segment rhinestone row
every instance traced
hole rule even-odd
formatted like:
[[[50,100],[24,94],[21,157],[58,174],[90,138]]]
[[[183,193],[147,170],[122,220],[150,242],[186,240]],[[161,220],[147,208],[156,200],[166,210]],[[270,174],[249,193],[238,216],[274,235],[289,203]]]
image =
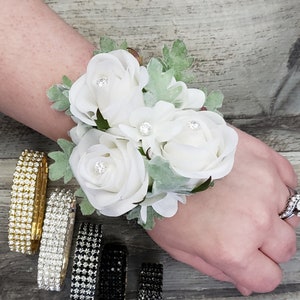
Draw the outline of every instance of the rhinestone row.
[[[82,223],[81,222],[76,242],[73,264],[72,270],[70,299],[83,299],[85,300],[94,299],[97,278],[97,274],[99,259],[101,245],[102,235],[102,228],[100,224]]]
[[[37,221],[43,219],[45,206],[45,192],[47,181],[47,172],[48,172],[46,155],[42,152],[28,150],[24,150],[20,156],[13,175],[13,182],[11,192],[11,201],[9,215],[8,242],[10,250],[27,254],[34,254],[38,248],[41,235],[42,222]],[[40,229],[36,227],[40,225]]]
[[[38,261],[38,272],[37,276],[38,288],[53,291],[60,291],[66,274],[70,250],[75,219],[76,200],[72,192],[63,190],[55,190],[50,196],[48,200],[46,210],[43,228],[43,233],[41,241],[40,251]]]
[[[163,268],[162,264],[150,263],[143,263],[141,268],[140,275],[140,280],[138,294],[138,300],[159,300],[163,299],[162,296],[163,274]]]

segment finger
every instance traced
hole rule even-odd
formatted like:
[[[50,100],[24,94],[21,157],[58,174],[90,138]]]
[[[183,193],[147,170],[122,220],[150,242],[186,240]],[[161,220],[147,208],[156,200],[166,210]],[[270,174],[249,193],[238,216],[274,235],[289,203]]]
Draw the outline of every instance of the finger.
[[[250,289],[246,288],[245,287],[238,284],[235,285],[237,289],[238,289],[243,296],[250,296],[252,292]]]
[[[237,263],[231,264],[226,267],[226,272],[224,268],[224,273],[231,278],[236,282],[236,286],[240,286],[245,287],[249,290],[260,293],[264,293],[272,291],[281,283],[282,277],[282,272],[278,264],[273,261],[260,251],[258,250],[246,259]]]
[[[241,294],[245,296],[249,296],[252,292],[251,290],[243,286],[238,284],[235,282],[222,271],[219,269],[211,265],[201,258],[199,256],[184,252],[180,250],[176,250],[172,249],[173,250],[167,250],[171,254],[174,259],[178,260],[191,266],[202,273],[207,275],[217,280],[233,283],[238,290],[239,290]]]
[[[173,249],[167,249],[165,248],[166,251],[171,254],[171,256],[175,259],[191,266],[196,269],[202,273],[221,281],[232,282],[233,282],[231,278],[227,276],[224,272],[217,268],[211,265],[201,258],[195,254],[191,254],[177,249],[171,248]]]
[[[293,167],[289,161],[284,157],[278,153],[274,151],[272,153],[275,163],[278,173],[279,174],[286,185],[294,189],[297,187],[298,181],[297,176]]]
[[[263,243],[260,249],[265,255],[269,257],[276,262],[279,263],[285,262],[291,259],[291,257],[295,255],[296,251],[296,234],[294,229],[287,223],[279,218],[275,218],[275,219],[270,230],[266,236],[266,238]]]

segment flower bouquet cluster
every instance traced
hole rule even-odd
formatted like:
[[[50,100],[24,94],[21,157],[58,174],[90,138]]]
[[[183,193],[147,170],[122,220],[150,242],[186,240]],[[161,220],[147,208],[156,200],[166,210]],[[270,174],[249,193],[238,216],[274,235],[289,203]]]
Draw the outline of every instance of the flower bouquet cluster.
[[[63,178],[66,183],[74,176],[81,188],[75,193],[82,198],[80,205],[83,214],[90,214],[95,211],[108,216],[118,216],[126,214],[128,219],[138,218],[138,223],[148,230],[154,227],[156,217],[171,217],[177,212],[178,202],[185,203],[187,195],[207,189],[214,181],[227,175],[232,169],[237,141],[237,133],[228,126],[217,109],[221,107],[223,96],[219,91],[208,94],[203,90],[187,87],[186,82],[192,77],[188,72],[194,60],[188,56],[185,44],[177,39],[170,48],[164,46],[161,58],[151,58],[147,65],[142,65],[141,59],[135,51],[127,47],[126,41],[119,46],[110,38],[101,38],[100,47],[88,64],[86,72],[73,83],[65,76],[60,84],[54,85],[48,91],[48,96],[54,109],[62,110],[71,115],[77,125],[69,131],[72,142],[61,139],[57,141],[62,150],[50,153],[49,156],[55,161],[50,167],[50,180]]]

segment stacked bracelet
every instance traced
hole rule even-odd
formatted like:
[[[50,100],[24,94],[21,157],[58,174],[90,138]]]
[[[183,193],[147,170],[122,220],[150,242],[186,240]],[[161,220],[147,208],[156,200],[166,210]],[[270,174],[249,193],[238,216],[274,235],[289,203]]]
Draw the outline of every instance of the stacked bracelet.
[[[42,232],[42,227],[44,216],[45,208],[46,188],[47,184],[48,168],[46,155],[43,152],[24,150],[19,158],[14,174],[11,195],[11,201],[9,215],[9,222],[8,237],[10,250],[27,254],[33,254],[38,250]]]
[[[78,234],[76,244],[72,269],[71,286],[70,299],[81,299],[90,300],[94,299],[96,288],[97,274],[100,251],[102,235],[101,225],[97,224],[81,223]]]
[[[125,298],[126,281],[127,263],[127,249],[125,245],[113,244],[106,244],[102,250],[100,270],[99,279],[99,299],[106,300],[124,300]]]
[[[70,191],[58,190],[52,193],[47,203],[45,218],[43,228],[43,233],[38,261],[38,272],[37,279],[39,288],[54,291],[60,291],[66,274],[71,244],[72,240],[72,236],[75,218],[76,200],[74,196]]]
[[[140,280],[138,294],[138,300],[161,300],[162,298],[163,271],[163,268],[162,264],[152,263],[143,263],[141,267],[140,276]]]

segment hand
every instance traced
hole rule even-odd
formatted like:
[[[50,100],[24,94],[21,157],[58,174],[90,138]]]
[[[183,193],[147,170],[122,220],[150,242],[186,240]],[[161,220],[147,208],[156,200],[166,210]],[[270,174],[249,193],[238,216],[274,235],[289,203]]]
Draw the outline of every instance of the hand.
[[[202,272],[219,280],[232,282],[243,295],[248,295],[254,292],[268,292],[274,289],[281,282],[282,274],[279,264],[290,259],[296,253],[296,239],[295,228],[299,222],[296,216],[285,221],[280,219],[278,215],[284,210],[289,196],[288,186],[294,189],[297,185],[297,177],[292,167],[288,161],[259,140],[237,129],[239,140],[233,169],[229,175],[222,179],[216,181],[214,187],[189,197],[185,205],[181,204],[176,215],[171,218],[165,218],[157,221],[154,229],[148,232],[152,239],[173,257],[178,260],[192,266]]]

